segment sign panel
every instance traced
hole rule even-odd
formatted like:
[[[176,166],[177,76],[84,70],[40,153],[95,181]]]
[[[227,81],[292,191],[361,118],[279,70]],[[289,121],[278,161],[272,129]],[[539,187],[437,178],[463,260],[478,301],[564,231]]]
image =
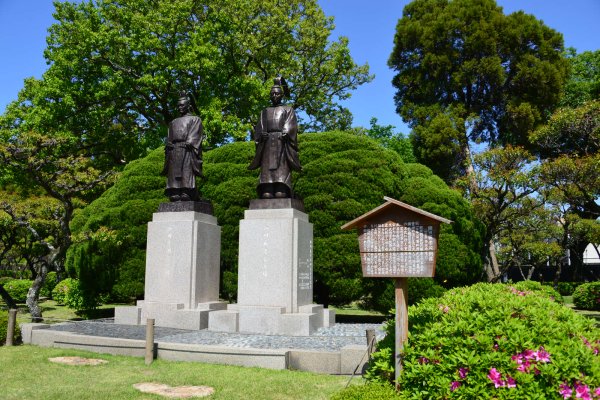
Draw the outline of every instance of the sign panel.
[[[368,223],[359,228],[359,235],[363,276],[368,277],[430,277],[434,276],[437,242],[438,224],[427,221],[397,221],[389,220],[383,223]]]

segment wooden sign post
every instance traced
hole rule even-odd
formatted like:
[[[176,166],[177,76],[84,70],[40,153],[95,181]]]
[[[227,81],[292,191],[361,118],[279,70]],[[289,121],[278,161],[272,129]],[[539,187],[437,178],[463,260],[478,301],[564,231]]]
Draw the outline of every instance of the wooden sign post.
[[[401,367],[400,353],[408,336],[408,277],[433,277],[435,273],[435,263],[437,255],[437,245],[440,223],[453,223],[446,219],[388,197],[384,197],[386,203],[341,226],[343,230],[358,228],[362,270],[364,277],[386,277],[395,279],[396,314],[395,333],[396,337],[395,362],[395,377],[397,383]]]

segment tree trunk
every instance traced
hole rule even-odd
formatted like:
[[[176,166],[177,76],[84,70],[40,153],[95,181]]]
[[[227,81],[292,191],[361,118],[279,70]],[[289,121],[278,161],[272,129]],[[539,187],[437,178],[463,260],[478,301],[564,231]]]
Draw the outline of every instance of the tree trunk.
[[[501,273],[497,259],[495,251],[495,246],[493,240],[492,238],[487,241],[488,245],[486,249],[486,253],[484,257],[485,263],[484,267],[486,272],[488,282],[495,282],[499,280],[501,276]]]
[[[9,308],[10,309],[16,309],[17,305],[10,295],[4,288],[0,283],[0,295],[6,304]]]
[[[48,268],[44,263],[41,267],[39,272],[34,280],[32,285],[28,292],[27,297],[26,303],[29,309],[31,316],[33,322],[42,322],[42,313],[41,308],[39,305],[39,295],[42,287],[45,281],[48,272]]]

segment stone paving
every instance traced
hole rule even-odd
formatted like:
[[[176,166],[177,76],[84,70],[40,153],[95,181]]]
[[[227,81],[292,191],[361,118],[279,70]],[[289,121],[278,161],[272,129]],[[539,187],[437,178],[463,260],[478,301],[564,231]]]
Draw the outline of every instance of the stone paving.
[[[312,335],[307,337],[298,336],[266,335],[201,331],[193,331],[159,327],[155,327],[155,340],[161,342],[192,344],[224,346],[238,348],[281,349],[297,349],[327,351],[338,351],[343,347],[349,345],[366,345],[366,329],[375,329],[377,340],[384,339],[383,324],[354,324],[338,323],[331,327],[320,329]],[[60,331],[65,331],[90,336],[94,336],[145,340],[145,326],[120,325],[115,324],[110,320],[98,320],[96,321],[79,321],[53,325],[50,329]]]

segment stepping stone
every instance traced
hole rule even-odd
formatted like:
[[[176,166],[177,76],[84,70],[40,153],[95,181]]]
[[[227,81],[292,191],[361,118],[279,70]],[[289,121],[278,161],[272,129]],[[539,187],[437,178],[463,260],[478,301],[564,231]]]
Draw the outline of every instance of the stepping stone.
[[[69,365],[75,365],[79,366],[86,365],[98,365],[107,364],[108,361],[100,359],[96,359],[77,357],[56,357],[52,358],[47,359],[51,362]]]
[[[205,397],[214,393],[214,389],[206,386],[184,386],[172,387],[168,385],[156,383],[139,383],[132,386],[143,393],[148,393],[155,394],[170,398],[190,398]]]

